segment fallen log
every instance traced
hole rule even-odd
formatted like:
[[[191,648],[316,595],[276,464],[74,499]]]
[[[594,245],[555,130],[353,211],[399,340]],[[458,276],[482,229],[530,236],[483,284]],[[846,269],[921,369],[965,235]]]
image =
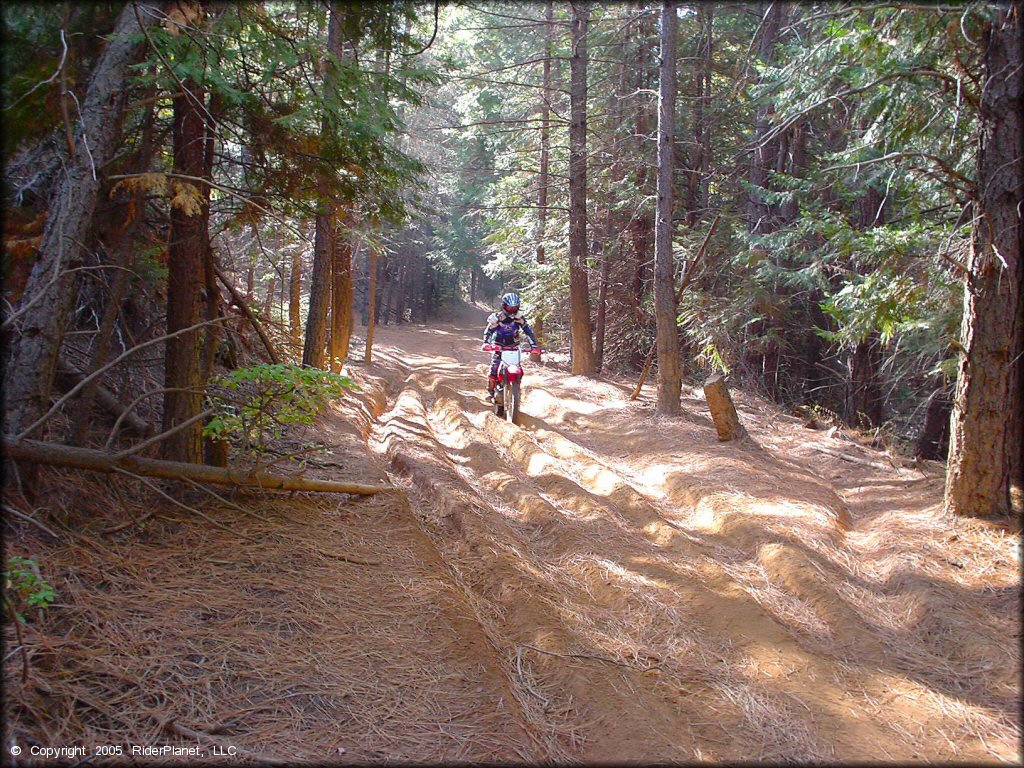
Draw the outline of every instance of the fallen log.
[[[704,392],[713,421],[720,441],[727,441],[746,436],[746,432],[740,421],[723,376],[719,374],[715,374],[708,378],[704,385]]]
[[[124,471],[145,476],[174,480],[190,480],[195,482],[274,490],[339,493],[366,496],[396,490],[387,486],[379,486],[279,475],[263,472],[248,473],[226,468],[133,456],[121,456],[103,451],[32,440],[12,440],[5,435],[2,442],[4,455],[12,460],[109,473]]]
[[[822,446],[810,446],[814,450],[848,462],[862,465],[881,470],[894,470],[900,476],[900,467],[893,462],[888,464],[845,453]]]

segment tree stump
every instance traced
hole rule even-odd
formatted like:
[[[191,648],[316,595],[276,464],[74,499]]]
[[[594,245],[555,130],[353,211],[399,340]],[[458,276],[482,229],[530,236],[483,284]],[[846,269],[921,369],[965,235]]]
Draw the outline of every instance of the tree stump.
[[[715,427],[720,441],[728,441],[746,436],[746,432],[740,421],[723,376],[719,374],[715,374],[708,378],[704,385],[704,392]]]

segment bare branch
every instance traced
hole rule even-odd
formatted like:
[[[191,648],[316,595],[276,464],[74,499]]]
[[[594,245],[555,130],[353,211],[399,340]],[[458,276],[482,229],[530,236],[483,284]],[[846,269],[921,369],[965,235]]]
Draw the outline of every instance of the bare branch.
[[[216,319],[201,322],[179,330],[172,333],[159,336],[130,348],[113,360],[84,378],[72,388],[35,422],[16,436],[15,439],[21,440],[31,434],[49,419],[56,411],[89,383],[97,378],[132,354],[153,345],[192,331],[204,326],[222,322],[227,318],[214,318]]]

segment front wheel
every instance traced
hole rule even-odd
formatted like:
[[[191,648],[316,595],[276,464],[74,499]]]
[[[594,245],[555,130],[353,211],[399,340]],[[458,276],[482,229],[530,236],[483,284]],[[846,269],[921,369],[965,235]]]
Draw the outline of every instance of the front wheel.
[[[508,385],[505,399],[506,413],[508,420],[517,425],[520,423],[520,389],[521,383],[518,379],[513,381]]]

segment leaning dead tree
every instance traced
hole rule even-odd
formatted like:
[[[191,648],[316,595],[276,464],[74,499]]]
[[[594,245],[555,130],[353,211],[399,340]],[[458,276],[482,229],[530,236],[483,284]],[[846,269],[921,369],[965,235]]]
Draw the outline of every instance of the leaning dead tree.
[[[4,432],[16,435],[39,417],[49,399],[61,348],[76,293],[77,280],[105,168],[113,157],[120,143],[128,90],[126,86],[131,67],[140,55],[141,43],[138,35],[140,24],[151,24],[164,3],[152,3],[140,22],[133,3],[124,7],[91,79],[82,105],[80,122],[74,138],[74,152],[53,199],[36,260],[22,299],[14,314],[18,318],[20,343],[12,345],[4,374],[5,405]]]

